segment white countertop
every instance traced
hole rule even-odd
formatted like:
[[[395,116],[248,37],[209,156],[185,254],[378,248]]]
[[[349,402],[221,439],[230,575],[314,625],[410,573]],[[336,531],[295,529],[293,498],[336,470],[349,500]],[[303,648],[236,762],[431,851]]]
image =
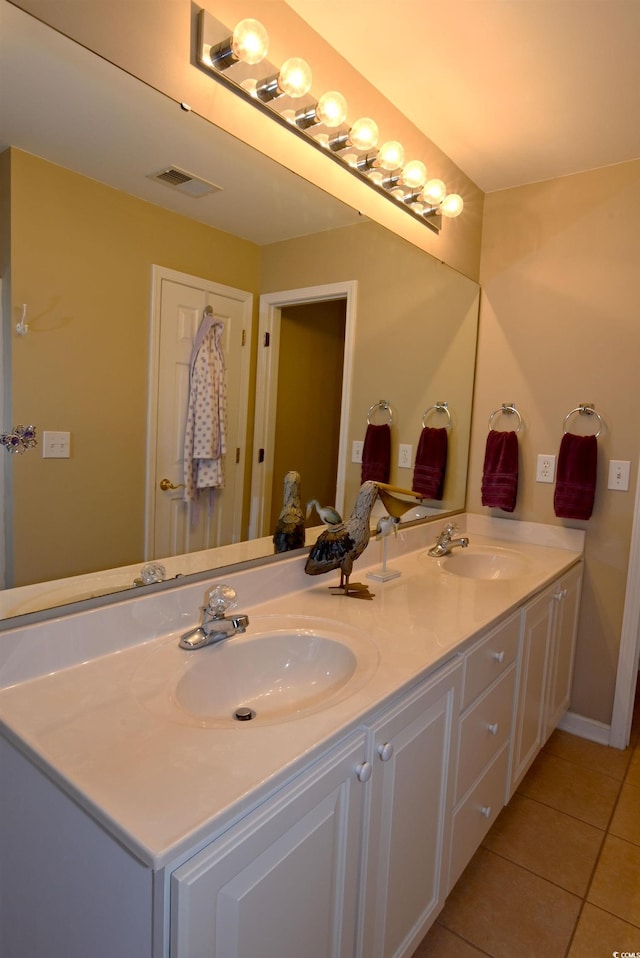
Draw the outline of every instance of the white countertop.
[[[158,637],[105,654],[11,686],[0,692],[0,730],[145,863],[157,868],[182,855],[238,818],[260,797],[285,783],[296,771],[385,702],[456,654],[479,632],[508,613],[581,558],[581,545],[552,536],[553,546],[501,540],[474,532],[471,544],[516,548],[530,564],[525,576],[508,580],[474,580],[448,573],[424,551],[434,542],[433,526],[405,531],[401,544],[389,544],[390,565],[402,575],[385,583],[365,579],[366,573],[380,566],[380,545],[373,540],[351,578],[367,583],[375,598],[369,601],[330,594],[335,574],[311,578],[303,574],[304,559],[297,557],[277,566],[224,576],[239,592],[238,611],[248,613],[255,628],[263,616],[281,613],[334,619],[367,638],[376,647],[380,662],[372,677],[352,695],[325,710],[277,724],[237,723],[228,728],[198,727],[162,716],[146,707],[133,690],[133,677],[143,672],[162,644],[170,644],[177,657],[207,655],[207,649],[191,652],[177,650],[177,639],[185,627],[184,598],[171,632],[154,622],[150,634]],[[94,619],[62,618],[36,637],[90,629],[102,610],[93,610]],[[33,630],[15,631],[10,649],[35,641]],[[265,593],[278,575],[280,595],[264,602]],[[135,606],[138,626],[142,611],[158,607],[160,599]],[[500,520],[513,540],[517,523]],[[193,604],[194,587],[184,587],[188,600]],[[166,610],[155,618],[170,624]],[[121,605],[130,617],[132,600]],[[495,527],[478,524],[479,532]],[[197,618],[197,602],[190,624]]]

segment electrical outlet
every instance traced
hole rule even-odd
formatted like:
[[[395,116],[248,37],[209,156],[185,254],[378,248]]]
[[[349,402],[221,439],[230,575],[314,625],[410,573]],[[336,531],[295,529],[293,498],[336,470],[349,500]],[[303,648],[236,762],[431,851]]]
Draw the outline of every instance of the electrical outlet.
[[[608,488],[620,491],[628,491],[629,487],[630,473],[630,461],[621,461],[611,460],[609,463]]]
[[[399,444],[398,461],[398,468],[411,468],[412,462],[412,456],[413,452],[411,444]]]
[[[539,454],[537,459],[536,482],[553,483],[555,477],[556,455]]]
[[[362,464],[363,449],[364,441],[352,441],[352,463]]]

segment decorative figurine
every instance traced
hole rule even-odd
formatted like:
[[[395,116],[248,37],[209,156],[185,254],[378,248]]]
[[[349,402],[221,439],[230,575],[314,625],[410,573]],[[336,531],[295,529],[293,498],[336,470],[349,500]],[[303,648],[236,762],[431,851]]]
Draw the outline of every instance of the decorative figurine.
[[[350,595],[363,598],[373,598],[365,585],[349,583],[354,561],[360,556],[367,546],[370,538],[370,517],[378,492],[378,485],[372,481],[367,481],[361,487],[351,516],[346,520],[331,526],[321,533],[311,549],[305,567],[305,572],[310,575],[322,574],[340,568],[340,583],[336,590],[336,594]]]
[[[321,507],[316,499],[312,499],[307,503],[306,510],[306,516],[308,519],[315,506],[317,513],[321,521],[328,527],[342,523],[342,518],[335,508],[330,506]]]
[[[300,474],[296,471],[290,471],[285,475],[284,482],[283,506],[277,521],[273,537],[274,553],[281,553],[303,547],[305,543],[305,520],[302,510],[299,492],[301,481]]]

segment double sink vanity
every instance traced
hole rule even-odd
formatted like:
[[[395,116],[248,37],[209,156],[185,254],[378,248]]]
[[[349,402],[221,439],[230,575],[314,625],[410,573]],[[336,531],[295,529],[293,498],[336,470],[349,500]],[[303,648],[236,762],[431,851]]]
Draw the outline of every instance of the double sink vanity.
[[[333,574],[313,580],[303,574],[304,556],[224,573],[249,621],[246,632],[193,652],[179,648],[180,637],[198,624],[204,596],[215,582],[204,580],[9,629],[0,635],[0,760],[2,771],[0,923],[3,945],[10,958],[196,958],[281,958],[301,954],[311,958],[398,958],[412,955],[472,855],[569,704],[582,566],[583,532],[469,515],[457,518],[471,544],[438,559],[427,555],[440,524],[415,525],[388,542],[390,563],[400,576],[385,582],[365,578],[380,567],[380,544],[373,539],[352,576],[368,584],[373,600],[332,595]]]

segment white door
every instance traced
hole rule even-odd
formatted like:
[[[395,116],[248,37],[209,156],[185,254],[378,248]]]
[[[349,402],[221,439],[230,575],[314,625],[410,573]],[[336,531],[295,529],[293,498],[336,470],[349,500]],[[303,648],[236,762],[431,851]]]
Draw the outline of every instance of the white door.
[[[147,528],[146,558],[159,558],[206,549],[237,541],[241,538],[242,509],[248,396],[252,294],[198,278],[154,267],[154,291],[152,313],[152,356],[150,381]],[[184,432],[189,388],[189,365],[193,343],[206,307],[212,307],[215,318],[225,323],[221,344],[224,357],[227,395],[227,451],[224,462],[225,486],[213,493],[213,509],[209,508],[208,495],[204,495],[196,508],[183,501],[184,466],[183,455]]]

